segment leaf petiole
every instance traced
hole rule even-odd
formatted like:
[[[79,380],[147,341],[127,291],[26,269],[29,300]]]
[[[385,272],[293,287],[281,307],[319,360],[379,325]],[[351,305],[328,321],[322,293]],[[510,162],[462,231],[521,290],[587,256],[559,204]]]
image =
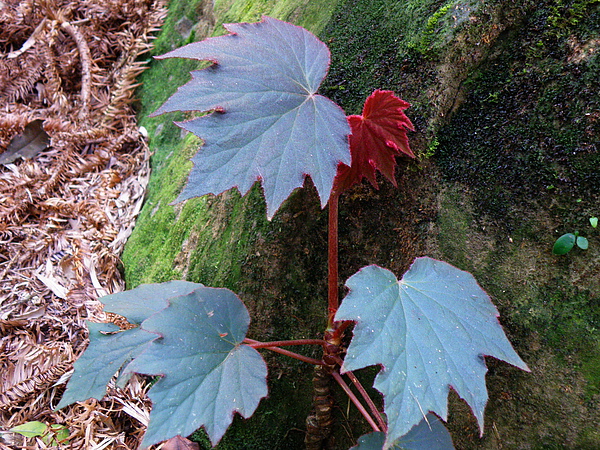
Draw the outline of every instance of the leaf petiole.
[[[264,343],[247,338],[245,338],[243,343],[251,347],[256,348],[261,348],[285,355],[290,357],[310,364],[317,365],[326,365],[323,361],[308,357],[280,348],[277,346],[273,346],[273,343]],[[306,340],[290,341],[279,341],[280,343],[284,343],[284,345],[303,345],[307,343],[306,341],[320,341],[317,343],[321,346],[324,341],[318,340],[310,340]],[[268,346],[264,346],[264,344],[268,344]],[[313,344],[318,342],[312,342]]]
[[[383,432],[387,433],[387,426],[375,404],[370,396],[357,378],[352,371],[348,371],[343,374],[348,376],[350,380],[354,385],[364,399],[376,420],[380,428]],[[336,361],[340,366],[343,364],[343,360],[339,357],[335,357]]]
[[[257,341],[247,338],[242,341],[251,347],[256,349],[260,348],[277,347],[283,346],[304,345],[319,345],[323,346],[327,344],[325,340],[319,339],[312,339],[290,340],[263,342]]]
[[[328,328],[333,328],[334,318],[339,307],[338,278],[338,205],[339,193],[333,189],[328,204],[328,293]]]
[[[333,371],[331,375],[344,391],[373,429],[375,431],[382,431],[372,417],[352,391],[348,385],[341,376],[339,372]]]

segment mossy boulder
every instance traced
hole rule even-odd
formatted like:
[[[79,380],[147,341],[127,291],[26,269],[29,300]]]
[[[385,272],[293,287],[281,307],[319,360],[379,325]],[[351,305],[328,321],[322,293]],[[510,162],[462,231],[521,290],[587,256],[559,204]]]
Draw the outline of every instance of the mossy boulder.
[[[600,233],[589,225],[589,217],[599,216],[600,143],[600,4],[597,0],[507,1],[360,0],[356,1],[237,0],[189,1],[171,0],[169,18],[157,40],[155,55],[213,33],[221,33],[220,22],[257,21],[263,13],[307,27],[331,47],[332,66],[321,92],[339,103],[350,114],[359,113],[365,98],[376,88],[390,89],[414,105],[407,112],[417,127],[410,141],[419,158],[416,162],[399,161],[398,190],[382,179],[377,192],[365,183],[343,197],[340,206],[340,272],[343,281],[363,266],[375,263],[401,274],[416,256],[428,254],[472,272],[500,309],[502,323],[517,350],[533,371],[529,374],[488,358],[490,395],[484,437],[480,436],[466,405],[452,393],[449,425],[457,448],[600,448],[600,437],[596,425],[600,420]],[[150,119],[146,117],[180,86],[197,65],[182,60],[155,61],[142,78],[140,123],[149,130],[153,170],[145,205],[122,257],[129,289],[141,283],[183,279],[235,290],[247,304],[253,319],[250,336],[263,340],[319,337],[325,327],[327,220],[310,181],[292,196],[270,222],[266,220],[264,202],[258,185],[242,199],[236,191],[172,205],[185,182],[200,141],[171,124],[186,117],[175,114]],[[310,408],[310,368],[296,361],[269,356],[271,394],[251,420],[237,422],[218,448],[255,449],[302,448],[304,420]],[[559,256],[551,254],[553,241],[561,234],[576,231],[590,240],[590,248]],[[336,448],[347,449],[364,430],[354,416],[347,418],[345,404],[338,409],[341,424]],[[306,348],[298,351],[316,357],[316,349]]]

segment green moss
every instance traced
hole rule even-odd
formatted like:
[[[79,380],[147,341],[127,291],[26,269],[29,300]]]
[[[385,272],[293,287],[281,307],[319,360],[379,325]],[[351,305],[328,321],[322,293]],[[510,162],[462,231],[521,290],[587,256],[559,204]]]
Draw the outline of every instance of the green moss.
[[[263,14],[269,15],[277,2],[274,0],[217,0],[215,3],[215,11],[220,23],[254,22],[259,21]]]
[[[418,37],[406,43],[408,48],[413,48],[424,55],[429,56],[437,55],[451,40],[455,36],[456,32],[475,10],[474,2],[456,0],[448,2],[427,17],[425,25],[418,29]]]
[[[459,191],[455,189],[449,189],[443,197],[437,223],[440,231],[439,240],[442,254],[451,256],[450,262],[465,270],[473,270],[469,261],[469,253],[467,245],[469,231],[472,221],[471,205],[467,204],[467,199],[461,196]]]
[[[161,159],[162,165],[154,171],[147,198],[139,217],[135,231],[129,239],[122,256],[127,284],[131,289],[141,283],[158,282],[181,278],[181,273],[173,268],[173,260],[180,251],[183,241],[189,232],[187,228],[190,224],[189,215],[182,215],[178,221],[174,206],[169,205],[177,196],[182,187],[191,165],[188,161],[190,148],[197,146],[197,140],[189,137],[184,141],[188,150],[180,153],[171,153],[170,157],[163,155]],[[169,128],[169,134],[174,134],[173,128]],[[174,234],[174,229],[180,231]],[[173,139],[173,135],[168,140]]]
[[[259,21],[263,15],[266,15],[296,24],[304,27],[317,35],[329,20],[338,0],[317,0],[313,1],[293,0],[282,1],[268,0],[216,0],[215,5],[215,10],[220,23],[253,22]]]
[[[571,1],[567,2],[563,0],[555,0],[553,5],[550,8],[547,21],[552,33],[555,34],[559,34],[579,24],[589,12],[591,7],[600,3],[600,0],[587,0]]]
[[[186,265],[188,270],[185,278],[212,286],[225,287],[235,290],[239,288],[241,269],[247,258],[251,244],[267,225],[266,214],[261,189],[256,185],[252,191],[245,197],[241,199],[238,193],[232,193],[224,202],[214,203],[206,210],[207,216],[204,220],[196,220],[191,229],[189,239],[193,241],[191,246],[193,250]],[[218,213],[211,210],[215,208],[221,209]]]
[[[596,56],[591,54],[576,64],[565,64],[565,60],[575,57],[567,53],[569,45],[566,39],[558,39],[549,35],[543,7],[520,29],[519,34],[511,33],[498,43],[496,57],[480,67],[464,84],[468,92],[466,103],[447,125],[440,130],[438,152],[440,165],[448,180],[468,183],[476,194],[476,202],[486,213],[503,222],[513,205],[521,199],[525,202],[539,200],[547,195],[549,186],[553,186],[552,195],[568,199],[576,191],[585,197],[591,196],[600,181],[600,172],[594,169],[599,161],[594,142],[600,129],[595,121],[590,120],[592,111],[600,107],[598,95],[600,68]],[[598,12],[591,14],[596,7],[588,10],[592,17],[580,25],[582,32],[572,28],[570,39],[583,39],[592,30],[600,30],[596,21]],[[519,217],[508,227],[517,227]],[[475,172],[479,175],[475,178],[470,175]]]
[[[168,5],[169,13],[165,20],[157,37],[153,43],[153,49],[152,54],[157,55],[163,54],[173,49],[182,46],[190,41],[185,39],[181,35],[177,30],[177,24],[181,19],[186,18],[194,22],[198,21],[201,16],[203,10],[202,6],[210,0],[169,0]]]

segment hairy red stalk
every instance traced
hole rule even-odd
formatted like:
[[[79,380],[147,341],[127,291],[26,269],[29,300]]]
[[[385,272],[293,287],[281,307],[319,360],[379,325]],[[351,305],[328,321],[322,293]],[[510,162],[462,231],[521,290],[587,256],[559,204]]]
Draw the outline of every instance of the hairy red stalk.
[[[363,398],[367,404],[373,415],[376,419],[381,430],[387,433],[387,425],[381,416],[379,411],[370,396],[366,391],[362,384],[354,374],[351,370],[343,373],[348,376]],[[343,363],[342,359],[336,356],[334,359],[341,367]]]
[[[243,342],[256,349],[258,348],[277,347],[285,346],[302,345],[318,345],[323,346],[327,344],[325,340],[319,339],[310,339],[292,340],[288,340],[265,342],[261,342],[246,338]]]
[[[323,361],[301,355],[275,346],[261,347],[260,346],[257,348],[262,348],[285,355],[290,357],[310,364],[317,365],[322,365],[326,364]],[[242,342],[248,345],[254,347],[254,345],[259,345],[263,343],[247,338]]]
[[[373,401],[353,372],[349,371],[345,373],[350,379],[361,395],[367,404],[372,413],[376,420],[381,430],[386,433],[388,428],[384,420]]]
[[[345,392],[363,416],[371,426],[374,431],[381,431],[381,430],[359,400],[355,395],[339,373],[340,372],[334,371],[331,375]]]
[[[328,207],[329,216],[328,229],[328,328],[332,330],[335,314],[339,306],[338,287],[338,206],[339,194],[333,190],[330,197]]]

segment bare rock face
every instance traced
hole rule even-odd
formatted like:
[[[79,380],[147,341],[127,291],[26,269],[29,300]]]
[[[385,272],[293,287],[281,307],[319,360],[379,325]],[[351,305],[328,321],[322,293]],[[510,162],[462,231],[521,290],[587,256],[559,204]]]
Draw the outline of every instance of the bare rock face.
[[[413,105],[407,112],[418,130],[411,136],[412,147],[420,156],[416,163],[401,161],[397,176],[398,190],[382,179],[378,192],[361,185],[342,198],[340,206],[340,276],[342,282],[364,265],[377,263],[401,274],[417,255],[430,255],[472,272],[500,309],[502,322],[514,346],[533,371],[530,375],[489,359],[488,388],[490,392],[484,437],[480,437],[473,417],[457,396],[451,397],[450,427],[457,448],[598,448],[600,439],[596,426],[600,419],[600,319],[599,306],[600,236],[588,219],[599,214],[600,157],[597,150],[600,140],[600,4],[583,0],[563,4],[550,1],[458,1],[454,2],[371,0],[339,2],[327,25],[317,30],[332,52],[332,67],[321,93],[338,102],[350,114],[359,113],[365,98],[376,88],[391,89]],[[181,136],[168,117],[144,121],[154,144],[154,171],[146,204],[123,257],[129,285],[180,278],[233,289],[240,294],[254,317],[250,335],[261,340],[317,337],[325,327],[326,289],[326,212],[322,212],[310,182],[287,201],[271,222],[267,223],[260,188],[241,198],[234,192],[171,206],[189,172],[188,158],[198,149],[198,139]],[[288,430],[302,427],[310,405],[310,378],[304,365],[269,356],[273,394],[254,418],[234,428],[222,445],[233,447],[243,439],[253,439],[251,448],[269,448],[275,440],[283,448],[300,448],[303,436]],[[557,236],[577,230],[590,241],[589,248],[557,257],[550,252]],[[181,67],[160,62],[159,86],[186,82]],[[152,71],[142,92],[142,105],[152,105]],[[295,23],[311,24],[299,9],[280,5],[278,11],[292,11]],[[349,448],[353,439],[339,437],[337,448]],[[346,419],[360,436],[358,421]],[[277,421],[261,420],[275,413]]]

